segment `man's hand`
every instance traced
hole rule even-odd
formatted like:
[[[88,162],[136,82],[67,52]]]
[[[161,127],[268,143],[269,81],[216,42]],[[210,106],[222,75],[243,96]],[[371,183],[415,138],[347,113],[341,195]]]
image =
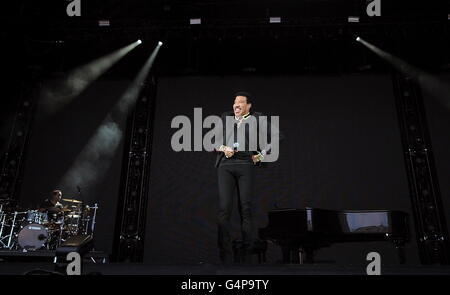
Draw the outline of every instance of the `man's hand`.
[[[232,157],[234,154],[234,150],[230,147],[223,145],[220,146],[220,147],[216,149],[216,150],[220,152],[224,152],[225,156],[228,158]]]
[[[234,150],[228,147],[224,150],[224,153],[227,158],[228,158],[232,157],[234,154]]]
[[[253,155],[252,158],[254,164],[255,164],[261,161],[263,157],[261,154],[256,154],[258,155]]]

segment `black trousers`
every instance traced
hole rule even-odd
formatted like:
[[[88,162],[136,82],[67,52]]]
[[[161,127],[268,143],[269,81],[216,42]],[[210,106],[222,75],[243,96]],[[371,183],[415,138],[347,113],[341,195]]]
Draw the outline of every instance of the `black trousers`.
[[[255,171],[256,167],[251,164],[232,164],[228,165],[223,165],[218,167],[219,201],[218,224],[218,244],[222,261],[230,261],[232,254],[231,223],[230,221],[233,208],[233,201],[236,196],[238,197],[238,204],[241,221],[242,238],[245,246],[249,248],[253,246],[254,239],[252,213],[252,198],[254,189]]]

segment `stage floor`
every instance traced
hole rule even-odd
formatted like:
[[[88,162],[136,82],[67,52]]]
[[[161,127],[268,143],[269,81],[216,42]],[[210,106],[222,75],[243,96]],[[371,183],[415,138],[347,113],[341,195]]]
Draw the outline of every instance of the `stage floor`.
[[[206,276],[213,275],[278,275],[366,275],[366,270],[364,265],[358,266],[346,265],[348,266],[318,264],[298,265],[291,264],[287,265],[274,264],[230,265],[226,266],[211,264],[185,265],[160,265],[129,263],[101,263],[85,262],[83,266],[83,274],[111,275],[202,275]],[[0,262],[0,275],[44,274],[54,271],[54,264],[50,262]],[[383,275],[450,275],[450,266],[419,266],[383,266],[381,271]]]

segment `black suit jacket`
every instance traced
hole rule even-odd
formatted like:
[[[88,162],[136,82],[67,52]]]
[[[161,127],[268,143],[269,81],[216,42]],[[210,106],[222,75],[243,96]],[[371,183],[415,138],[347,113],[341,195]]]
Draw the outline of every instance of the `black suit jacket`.
[[[227,140],[226,135],[227,137],[226,130],[226,117],[231,115],[234,119],[234,112],[232,111],[227,111],[229,112],[224,112],[221,116],[223,127],[222,138],[222,142],[217,144],[219,145],[218,146],[222,145],[226,145]],[[218,167],[220,162],[224,156],[224,152],[216,152],[217,154],[215,163],[215,167]],[[259,124],[260,124],[259,119],[260,116],[264,116],[262,113],[258,112],[250,112],[251,116],[254,116],[258,125],[258,129],[260,127]],[[259,167],[265,167],[267,166],[267,162],[257,162],[255,165]],[[257,151],[261,153],[262,149],[259,144],[259,135],[257,135]],[[283,137],[280,131],[279,133],[279,140],[281,141]],[[270,137],[271,128],[266,128],[268,129],[267,131]],[[246,133],[246,138],[248,138],[248,129]],[[256,152],[253,154],[257,154]]]

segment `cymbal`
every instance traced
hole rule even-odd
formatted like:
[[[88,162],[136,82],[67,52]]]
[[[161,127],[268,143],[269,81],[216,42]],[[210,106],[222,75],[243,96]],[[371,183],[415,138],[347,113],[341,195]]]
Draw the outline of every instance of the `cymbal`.
[[[66,217],[71,218],[80,218],[80,215],[78,214],[70,214]]]
[[[62,201],[70,202],[75,203],[81,203],[81,201],[74,199],[62,199]]]

